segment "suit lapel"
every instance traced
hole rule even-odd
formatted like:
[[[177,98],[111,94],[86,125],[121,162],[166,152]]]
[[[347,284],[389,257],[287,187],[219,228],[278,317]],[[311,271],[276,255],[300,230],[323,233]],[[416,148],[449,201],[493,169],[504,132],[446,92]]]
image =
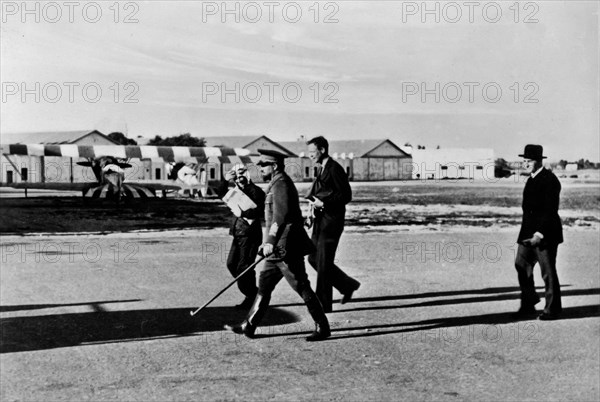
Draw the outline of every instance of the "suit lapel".
[[[324,185],[325,181],[329,176],[332,168],[333,160],[329,157],[328,161],[315,178],[306,196],[314,195],[316,191]]]
[[[330,156],[329,159],[323,169],[320,176],[320,178],[323,182],[329,176],[332,168],[333,161]]]
[[[329,163],[324,167],[322,167],[318,168],[317,175],[314,179],[308,191],[307,196],[311,196],[315,194],[317,185],[320,180],[322,180],[325,170],[325,169]]]

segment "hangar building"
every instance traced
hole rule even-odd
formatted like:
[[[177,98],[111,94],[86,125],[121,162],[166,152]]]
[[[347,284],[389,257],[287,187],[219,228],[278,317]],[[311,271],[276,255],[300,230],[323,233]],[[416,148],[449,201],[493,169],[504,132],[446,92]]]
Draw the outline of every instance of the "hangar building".
[[[367,181],[400,180],[411,179],[413,168],[411,155],[400,148],[389,139],[375,139],[373,140],[355,140],[329,141],[329,154],[334,159],[345,169],[350,179],[354,181]],[[306,141],[303,137],[296,141],[275,141],[264,135],[259,137],[242,136],[204,137],[208,146],[217,146],[242,147],[251,151],[254,155],[258,155],[258,149],[273,149],[288,155],[286,162],[286,171],[294,181],[310,181],[315,177],[317,169],[308,157]],[[251,171],[252,179],[258,182],[261,181],[258,169],[254,167]]]
[[[3,155],[0,182],[8,184],[26,182],[40,183],[49,182],[92,182],[96,179],[89,168],[77,165],[76,162],[86,160],[82,158],[67,158],[54,156]],[[116,145],[116,142],[107,136],[96,130],[83,130],[81,131],[45,132],[2,134],[0,139],[2,144],[43,144],[66,145]]]

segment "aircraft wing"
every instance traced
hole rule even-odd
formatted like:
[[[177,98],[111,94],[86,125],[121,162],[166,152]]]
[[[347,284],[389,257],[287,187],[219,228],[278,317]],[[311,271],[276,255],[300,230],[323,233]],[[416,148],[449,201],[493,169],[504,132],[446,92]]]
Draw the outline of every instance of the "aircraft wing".
[[[0,153],[6,156],[11,155],[38,156],[47,156],[95,159],[102,157],[109,156],[119,159],[161,159],[165,162],[201,163],[238,163],[251,164],[250,151],[243,148],[215,147],[152,146],[96,145],[52,144],[20,144],[0,144]],[[174,181],[134,180],[123,184],[123,188],[131,188],[138,192],[145,192],[141,187],[154,191],[203,190],[204,186],[191,185]],[[89,190],[91,183],[20,183],[0,184],[4,187],[61,190],[83,190],[88,187],[88,192],[97,190]],[[98,190],[103,186],[97,186]]]
[[[8,155],[51,156],[57,156],[77,158],[97,158],[103,156],[111,156],[122,159],[132,158],[141,159],[154,159],[161,158],[166,162],[187,162],[192,161],[202,163],[218,162],[223,163],[251,163],[249,150],[242,148],[214,147],[191,147],[169,146],[137,146],[109,145],[42,144],[7,144],[0,146],[0,153]]]

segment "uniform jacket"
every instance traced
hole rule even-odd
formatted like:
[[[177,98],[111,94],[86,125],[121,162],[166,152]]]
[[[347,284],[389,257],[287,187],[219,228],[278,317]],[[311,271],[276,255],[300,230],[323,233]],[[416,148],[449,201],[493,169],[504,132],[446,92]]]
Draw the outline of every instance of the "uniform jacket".
[[[254,236],[260,239],[261,237],[261,221],[263,218],[265,198],[265,192],[252,182],[249,182],[242,191],[257,205],[257,208],[241,212],[241,217],[236,217],[230,229],[230,235],[238,237],[245,237]],[[250,225],[244,218],[255,220]]]
[[[324,205],[321,211],[315,210],[315,219],[322,219],[321,227],[328,226],[339,226],[343,228],[346,210],[345,205],[351,201],[352,197],[352,192],[347,175],[342,166],[330,157],[319,176],[315,180],[308,193],[306,198],[316,197],[323,201]]]
[[[542,244],[558,244],[563,242],[562,224],[558,213],[561,185],[557,177],[549,170],[544,168],[534,177],[530,177],[527,181],[524,189],[522,206],[523,212],[523,217],[521,229],[518,238],[517,242],[521,244],[523,240],[531,238],[535,232],[539,232],[544,236]]]
[[[263,238],[263,242],[273,244],[276,249],[283,250],[285,254],[284,260],[295,257],[302,257],[313,252],[314,247],[303,226],[303,219],[300,207],[298,194],[292,179],[284,172],[276,172],[268,186],[265,203],[265,217],[266,223]],[[284,253],[279,252],[280,256]]]

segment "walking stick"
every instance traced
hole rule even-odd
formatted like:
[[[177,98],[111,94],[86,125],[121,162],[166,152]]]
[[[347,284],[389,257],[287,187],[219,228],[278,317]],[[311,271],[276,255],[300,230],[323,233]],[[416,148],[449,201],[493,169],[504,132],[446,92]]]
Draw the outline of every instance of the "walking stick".
[[[216,299],[241,278],[245,274],[266,258],[265,256],[261,256],[259,259],[247,268],[230,283],[205,304],[194,311],[190,311],[190,315],[193,316],[195,315],[206,307]]]

